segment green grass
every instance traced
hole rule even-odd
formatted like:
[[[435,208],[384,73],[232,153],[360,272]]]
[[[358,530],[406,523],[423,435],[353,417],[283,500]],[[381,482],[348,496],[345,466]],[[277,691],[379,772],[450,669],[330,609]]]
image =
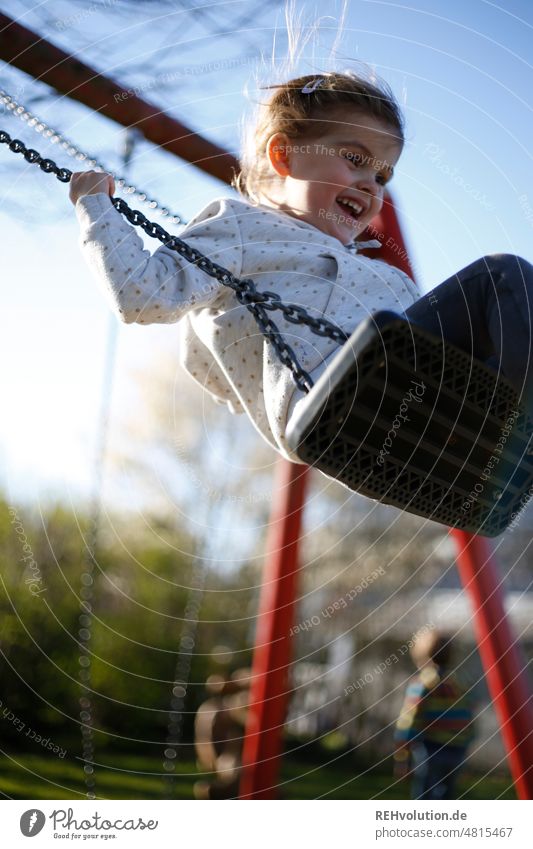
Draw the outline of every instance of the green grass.
[[[66,762],[58,758],[24,754],[1,757],[0,790],[5,796],[16,799],[85,799],[86,791],[81,763]],[[105,765],[95,767],[96,796],[100,798],[113,799],[166,799],[162,765],[162,761],[121,754],[106,761]],[[196,778],[196,767],[194,763],[180,763],[177,769],[174,798],[193,799],[193,785]]]
[[[357,799],[394,800],[409,799],[409,782],[397,782],[392,776],[392,762],[389,769],[376,769],[360,766],[358,770],[352,760],[352,765],[337,766],[333,764],[325,765],[313,765],[286,761],[283,768],[280,789],[282,797],[288,799]],[[466,774],[458,781],[458,796],[467,799],[517,799],[510,777],[503,775],[485,776]]]
[[[377,769],[356,764],[352,756],[344,756],[330,763],[324,762],[324,752],[319,763],[310,759],[300,760],[284,758],[279,790],[281,798],[298,800],[323,798],[328,799],[408,799],[408,786],[403,782],[398,784],[392,779],[390,769]],[[0,790],[4,797],[15,799],[85,799],[85,789],[81,764],[61,760],[52,756],[46,757],[28,754],[13,755],[0,758]],[[106,763],[95,769],[96,797],[108,799],[167,799],[161,761],[132,755],[119,754],[100,758]],[[516,795],[509,777],[501,774],[484,776],[465,774],[458,785],[459,796],[466,799],[515,799]],[[193,799],[193,784],[199,778],[195,763],[179,761],[176,766],[174,799]]]

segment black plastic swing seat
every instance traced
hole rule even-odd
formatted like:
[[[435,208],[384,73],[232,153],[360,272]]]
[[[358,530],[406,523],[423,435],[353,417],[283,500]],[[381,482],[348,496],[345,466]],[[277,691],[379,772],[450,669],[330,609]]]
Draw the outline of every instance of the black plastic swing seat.
[[[301,460],[367,497],[449,526],[491,537],[499,535],[515,520],[533,493],[533,421],[519,401],[517,390],[505,377],[463,351],[391,311],[379,311],[362,322],[332,360],[290,420],[287,434],[289,445]]]

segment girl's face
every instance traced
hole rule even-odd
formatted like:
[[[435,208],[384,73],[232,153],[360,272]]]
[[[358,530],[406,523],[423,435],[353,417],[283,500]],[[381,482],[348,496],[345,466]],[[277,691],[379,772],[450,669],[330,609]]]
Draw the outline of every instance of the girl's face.
[[[286,212],[315,226],[325,233],[338,239],[345,245],[353,242],[381,210],[385,186],[392,177],[393,169],[400,156],[402,148],[393,128],[379,120],[357,111],[352,111],[349,115],[334,113],[328,122],[332,128],[318,139],[291,140],[285,134],[277,133],[268,141],[267,152],[272,168],[282,180],[281,192],[276,197],[277,204]]]

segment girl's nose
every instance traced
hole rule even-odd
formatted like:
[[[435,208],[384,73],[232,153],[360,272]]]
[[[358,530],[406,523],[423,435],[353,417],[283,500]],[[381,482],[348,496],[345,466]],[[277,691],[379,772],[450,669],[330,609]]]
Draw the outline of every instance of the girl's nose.
[[[377,175],[375,169],[366,169],[361,171],[356,175],[355,184],[358,189],[366,192],[374,197],[378,192],[380,187],[377,181]]]

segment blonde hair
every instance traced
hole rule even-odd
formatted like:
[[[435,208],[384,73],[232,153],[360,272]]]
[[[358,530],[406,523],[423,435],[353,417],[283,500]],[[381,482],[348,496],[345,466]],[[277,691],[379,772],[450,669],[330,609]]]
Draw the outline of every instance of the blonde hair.
[[[320,138],[328,128],[328,116],[341,107],[350,107],[381,121],[395,131],[395,135],[402,148],[405,141],[405,121],[401,110],[388,84],[374,76],[372,81],[350,72],[333,72],[299,76],[279,85],[265,86],[275,92],[266,103],[261,104],[254,131],[249,133],[240,162],[240,171],[231,183],[244,198],[259,204],[261,188],[276,178],[270,171],[267,153],[267,142],[276,132],[284,133],[291,140],[306,138]]]
[[[439,665],[445,666],[449,663],[452,651],[452,638],[450,634],[440,632],[436,629],[423,629],[415,635],[415,642],[411,649],[411,655],[416,665],[420,667],[430,662]]]

